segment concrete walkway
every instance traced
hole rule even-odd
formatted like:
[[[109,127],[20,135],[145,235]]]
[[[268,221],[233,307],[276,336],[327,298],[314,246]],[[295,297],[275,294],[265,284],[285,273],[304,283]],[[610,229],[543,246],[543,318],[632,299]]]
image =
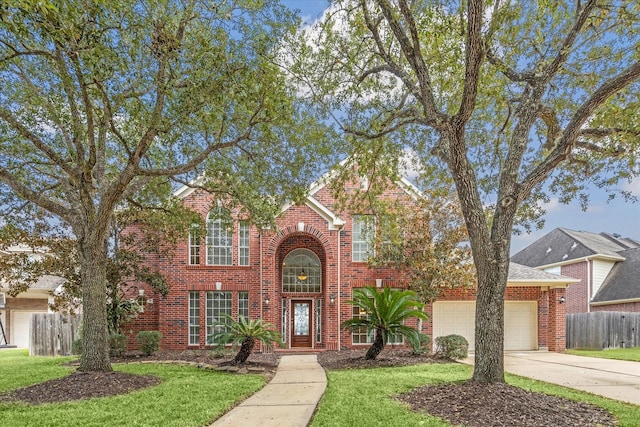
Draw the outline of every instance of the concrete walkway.
[[[210,427],[229,426],[240,427],[256,425],[263,427],[304,427],[308,425],[317,405],[325,390],[327,382],[324,369],[318,364],[316,355],[286,355],[281,357],[275,376],[265,387],[214,422]]]
[[[588,392],[613,399],[634,404],[640,405],[640,362],[625,361],[577,356],[559,353],[542,351],[532,351],[530,352],[506,352],[504,357],[505,363],[505,371],[514,374]],[[465,359],[466,363],[473,364],[473,357]]]

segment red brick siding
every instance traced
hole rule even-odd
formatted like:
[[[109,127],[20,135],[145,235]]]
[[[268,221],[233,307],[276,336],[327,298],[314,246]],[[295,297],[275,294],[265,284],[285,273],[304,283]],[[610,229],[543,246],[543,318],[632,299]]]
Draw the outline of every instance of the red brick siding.
[[[282,300],[302,299],[322,300],[322,341],[314,345],[316,349],[350,348],[352,344],[350,332],[340,330],[339,323],[351,317],[352,306],[345,302],[352,298],[353,288],[376,285],[376,279],[381,279],[384,287],[405,288],[405,281],[394,270],[387,268],[369,268],[366,263],[352,262],[351,217],[348,212],[334,212],[346,223],[343,230],[331,230],[327,221],[306,205],[300,206],[293,205],[279,216],[275,228],[261,231],[252,226],[250,236],[250,266],[237,266],[237,227],[234,233],[233,252],[234,266],[206,266],[206,240],[202,240],[200,265],[188,265],[188,240],[180,241],[173,258],[161,258],[150,256],[149,263],[166,277],[171,287],[169,295],[165,297],[155,295],[147,288],[145,298],[153,298],[154,303],[145,307],[145,311],[127,329],[130,347],[136,347],[135,334],[141,330],[161,330],[163,337],[160,348],[181,350],[188,348],[188,303],[189,291],[200,291],[200,343],[197,348],[205,348],[206,291],[216,290],[216,282],[221,282],[221,291],[233,291],[233,315],[237,314],[237,290],[249,291],[249,313],[252,318],[260,317],[274,324],[277,330],[281,330]],[[292,250],[301,247],[311,250],[320,258],[323,268],[322,293],[281,293],[281,267],[283,258]],[[507,301],[538,301],[539,342],[542,347],[556,341],[558,322],[546,321],[550,311],[546,293],[535,287],[508,287],[506,294]],[[202,214],[204,218],[215,200],[212,196],[197,191],[185,198],[184,203]],[[445,290],[442,300],[475,300],[476,289]],[[326,187],[312,195],[329,209],[336,209],[336,204]],[[381,197],[400,200],[407,204],[414,202],[402,190],[392,189]],[[432,334],[432,324],[430,320],[423,323],[423,332]],[[430,304],[425,310],[431,317],[432,309]],[[335,297],[335,305],[330,304],[330,297]],[[264,303],[267,296],[270,302],[268,306]],[[298,227],[300,223],[304,224],[301,232]]]
[[[587,261],[561,266],[561,275],[570,277],[580,279],[580,282],[568,286],[566,293],[566,305],[565,309],[567,314],[584,313],[589,311],[588,306],[589,302],[588,291],[588,285],[587,280],[590,276],[588,273],[588,269],[591,265]]]

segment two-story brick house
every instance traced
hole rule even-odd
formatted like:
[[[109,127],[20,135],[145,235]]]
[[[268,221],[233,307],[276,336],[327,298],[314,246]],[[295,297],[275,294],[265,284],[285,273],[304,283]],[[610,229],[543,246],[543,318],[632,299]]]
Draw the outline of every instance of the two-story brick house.
[[[406,288],[401,274],[389,268],[370,268],[366,262],[371,243],[367,237],[367,212],[339,211],[328,185],[333,175],[328,174],[311,186],[308,196],[303,204],[290,204],[283,207],[274,228],[258,229],[237,212],[230,212],[233,223],[229,228],[217,213],[220,207],[213,196],[198,189],[183,187],[175,193],[185,204],[201,214],[206,221],[207,236],[199,237],[193,234],[179,243],[172,258],[154,258],[150,263],[167,278],[172,291],[165,297],[151,294],[148,288],[144,292],[145,309],[127,331],[131,338],[138,330],[159,330],[163,334],[161,348],[178,350],[206,348],[214,324],[222,314],[260,318],[272,323],[282,332],[287,349],[316,351],[366,347],[373,338],[365,332],[355,333],[340,330],[340,323],[361,313],[348,303],[354,288],[369,286]],[[564,308],[558,302],[568,284],[574,280],[515,265],[507,291],[506,349],[545,349],[564,350],[564,320]],[[426,307],[430,320],[423,324],[423,331],[433,337],[453,333],[463,334],[473,343],[475,289],[454,289],[445,291],[438,301]],[[418,190],[405,178],[390,186],[380,197],[411,203],[419,196]],[[367,180],[347,185],[346,191],[361,191]]]

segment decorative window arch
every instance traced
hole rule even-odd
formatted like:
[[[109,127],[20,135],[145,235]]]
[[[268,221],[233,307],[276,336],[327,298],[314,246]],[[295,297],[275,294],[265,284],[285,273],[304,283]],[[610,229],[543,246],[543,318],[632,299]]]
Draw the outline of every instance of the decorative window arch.
[[[314,252],[307,249],[293,249],[285,258],[282,265],[282,292],[308,292],[319,293],[322,289],[322,271],[320,259]]]
[[[215,208],[210,211],[206,219],[207,235],[206,239],[207,249],[207,265],[232,265],[232,242],[233,230],[229,212],[222,208]]]

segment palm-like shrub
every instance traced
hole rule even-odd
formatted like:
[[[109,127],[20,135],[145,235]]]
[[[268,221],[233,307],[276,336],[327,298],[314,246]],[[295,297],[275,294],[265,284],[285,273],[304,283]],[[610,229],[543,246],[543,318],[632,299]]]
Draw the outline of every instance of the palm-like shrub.
[[[415,329],[404,325],[405,320],[414,317],[426,320],[427,316],[422,310],[424,304],[417,300],[414,292],[407,290],[393,290],[389,288],[385,288],[379,291],[374,287],[353,289],[353,299],[349,303],[360,308],[365,315],[347,320],[342,323],[342,328],[354,331],[366,326],[368,332],[375,331],[373,343],[367,352],[365,358],[371,360],[375,359],[383,349],[391,336],[396,335],[404,336],[413,347],[418,346],[420,341],[420,333]]]
[[[243,364],[252,353],[256,341],[262,342],[268,350],[272,348],[272,343],[275,342],[281,345],[283,344],[280,333],[274,330],[274,325],[266,322],[260,319],[254,320],[248,319],[243,316],[239,316],[238,321],[234,320],[231,316],[225,315],[223,321],[216,324],[216,330],[211,337],[209,344],[215,344],[220,346],[224,346],[230,344],[234,346],[240,345],[240,349],[236,355],[232,362],[234,365]]]

